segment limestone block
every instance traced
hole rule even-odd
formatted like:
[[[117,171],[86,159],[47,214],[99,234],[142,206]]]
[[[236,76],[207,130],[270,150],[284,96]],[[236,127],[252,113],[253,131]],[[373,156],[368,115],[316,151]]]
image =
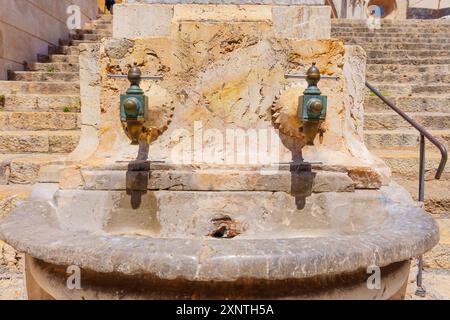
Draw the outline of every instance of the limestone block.
[[[425,255],[424,260],[424,265],[426,268],[439,269],[450,269],[450,219],[443,218],[435,220],[438,222],[440,234],[440,240],[438,245]]]
[[[77,119],[78,115],[75,113],[61,113],[63,112],[55,113],[27,112],[14,112],[10,114],[9,119],[8,126],[14,129],[35,130],[74,130],[78,128],[78,123]],[[0,119],[1,122],[1,116]]]
[[[176,30],[178,25],[185,21],[198,22],[265,22],[273,25],[273,34],[277,37],[316,39],[323,39],[330,38],[331,27],[330,10],[329,6],[308,6],[309,1],[295,1],[295,6],[283,6],[282,0],[280,5],[268,1],[267,5],[255,5],[251,2],[244,4],[237,1],[238,5],[223,3],[213,5],[185,4],[180,4],[176,0],[172,6],[169,1],[165,4],[144,5],[136,3],[118,4],[115,9],[113,34],[114,38],[139,38],[168,36]],[[322,3],[324,1],[311,1],[315,4]]]
[[[319,172],[316,176],[314,181],[313,190],[314,193],[331,192],[351,192],[355,190],[355,185],[352,179],[348,175],[344,173],[334,172]]]
[[[77,132],[73,132],[73,133],[66,135],[60,135],[56,134],[54,135],[50,135],[48,138],[49,151],[52,153],[69,153],[73,151],[76,147],[78,145],[79,139],[79,133]]]
[[[81,175],[80,170],[76,168],[69,168],[71,167],[63,169],[59,173],[59,184],[61,189],[75,189],[83,185],[83,179]]]
[[[12,111],[10,108],[20,107],[21,110],[26,111],[32,111],[36,109],[38,107],[37,100],[36,96],[20,95],[6,95],[5,98],[5,106],[9,109],[4,109]]]
[[[0,128],[6,128],[8,126],[9,118],[8,114],[1,112],[0,113]]]
[[[80,77],[84,80],[80,82],[80,96],[82,116],[81,122],[85,125],[97,126],[100,120],[100,85],[99,62],[99,44],[82,44],[80,47]]]
[[[379,173],[371,168],[358,167],[360,168],[350,168],[348,174],[349,177],[353,180],[355,184],[355,188],[360,189],[379,189],[382,185],[382,178]]]
[[[72,112],[76,112],[80,110],[81,104],[80,98],[76,96],[50,96],[43,95],[35,97],[36,101],[36,106],[39,110],[50,111],[62,111],[66,108],[69,108]],[[22,97],[19,98],[22,99]]]
[[[40,167],[38,175],[38,182],[43,183],[58,183],[60,180],[60,172],[64,169],[64,165],[45,165]]]
[[[171,6],[157,5],[147,6],[130,3],[128,4],[116,5],[113,20],[113,38],[134,38],[147,37],[168,36],[170,33],[170,28],[173,15],[173,7]]]
[[[11,171],[9,179],[10,182],[20,184],[26,184],[35,182],[38,176],[40,167],[39,163],[31,162],[32,163],[24,162],[11,162]]]
[[[309,6],[300,7],[276,6],[272,8],[274,34],[278,37],[305,39],[326,39],[330,38],[331,30],[331,7]]]
[[[29,152],[47,152],[49,148],[48,140],[46,136],[42,135],[30,135],[4,134],[0,136],[0,152],[20,152],[24,153]]]

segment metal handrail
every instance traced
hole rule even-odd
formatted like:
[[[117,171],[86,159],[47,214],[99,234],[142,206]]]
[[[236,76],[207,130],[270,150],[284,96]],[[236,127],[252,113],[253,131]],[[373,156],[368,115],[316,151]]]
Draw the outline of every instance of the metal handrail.
[[[371,84],[366,81],[366,86],[378,97],[387,105],[392,109],[415,128],[415,129],[419,131],[422,136],[426,138],[438,148],[441,154],[441,159],[434,179],[440,179],[445,167],[448,158],[448,154],[446,149],[444,145],[440,142],[424,128],[414,120],[401,110],[385,97],[375,88]],[[425,151],[423,149],[423,154]]]
[[[392,109],[417,130],[420,132],[419,179],[419,201],[424,203],[425,189],[425,137],[438,148],[441,154],[441,158],[435,177],[436,179],[440,179],[445,167],[448,157],[447,151],[444,145],[440,142],[423,127],[401,110],[385,97],[375,88],[366,81],[365,83],[368,88],[387,105]],[[418,265],[418,272],[416,280],[417,289],[415,294],[424,298],[426,291],[422,284],[423,259],[420,255]]]

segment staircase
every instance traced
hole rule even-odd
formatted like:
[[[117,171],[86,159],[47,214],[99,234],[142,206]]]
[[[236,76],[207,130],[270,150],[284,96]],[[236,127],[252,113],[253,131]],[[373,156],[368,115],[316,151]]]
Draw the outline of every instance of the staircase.
[[[78,45],[87,42],[98,42],[104,37],[110,37],[112,33],[111,16],[104,15],[97,20],[88,23],[84,29],[74,31],[68,40],[60,40],[59,46],[50,46],[46,55],[38,54],[37,61],[26,65],[26,71],[9,72],[9,81],[0,81],[0,185],[25,184],[36,182],[40,166],[46,163],[52,162],[73,151],[78,144],[80,131],[80,117],[79,50]]]
[[[367,80],[385,96],[423,126],[450,149],[450,20],[429,20],[383,21],[381,29],[372,31],[368,29],[366,21],[354,20],[332,20],[332,37],[343,39],[346,44],[359,44],[367,51]],[[419,133],[381,101],[367,90],[365,105],[365,137],[366,143],[372,152],[378,155],[388,163],[398,181],[408,189],[413,195],[417,194],[419,163]],[[432,213],[450,213],[450,166],[447,167],[441,181],[432,180],[434,172],[438,165],[440,154],[431,143],[427,143],[426,164],[428,181],[426,183],[426,208]]]

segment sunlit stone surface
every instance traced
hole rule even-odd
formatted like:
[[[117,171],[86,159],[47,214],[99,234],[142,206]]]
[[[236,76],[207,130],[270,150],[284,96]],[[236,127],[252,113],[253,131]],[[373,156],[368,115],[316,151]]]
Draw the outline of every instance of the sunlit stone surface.
[[[330,8],[318,5],[284,6],[275,1],[269,5],[185,5],[133,3],[117,6],[113,39],[104,39],[101,45],[82,45],[81,52],[82,133],[80,145],[66,161],[41,168],[39,183],[30,198],[0,224],[0,237],[27,254],[28,290],[31,297],[132,299],[265,298],[401,298],[406,287],[410,258],[424,253],[434,246],[439,238],[436,223],[417,206],[405,190],[391,181],[389,170],[383,162],[369,153],[363,142],[363,111],[365,52],[359,47],[345,46],[338,39],[329,39]],[[136,169],[141,163],[133,163],[139,151],[125,135],[119,118],[119,96],[130,86],[126,80],[109,78],[108,73],[125,74],[135,62],[145,75],[164,75],[161,81],[142,81],[141,85],[149,100],[150,122],[162,133],[149,149],[150,170]],[[297,119],[296,105],[306,86],[305,80],[286,80],[285,73],[305,73],[314,61],[323,75],[338,76],[337,80],[322,80],[318,86],[328,98],[328,116],[321,127],[323,138],[317,137],[314,146],[305,146],[305,139],[299,130],[305,125]],[[65,267],[70,265],[83,267],[83,291],[70,291],[65,286]],[[383,269],[382,290],[370,290],[367,286],[367,268],[374,265]],[[298,1],[302,4],[322,4],[315,1]]]

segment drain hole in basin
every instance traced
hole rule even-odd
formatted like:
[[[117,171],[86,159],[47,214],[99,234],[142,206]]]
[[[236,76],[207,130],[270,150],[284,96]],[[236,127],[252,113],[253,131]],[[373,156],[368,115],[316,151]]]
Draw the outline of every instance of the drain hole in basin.
[[[235,237],[242,233],[241,225],[240,222],[234,220],[230,217],[226,215],[221,215],[216,217],[211,220],[213,229],[208,235],[208,236],[216,238],[225,238],[230,239]]]

